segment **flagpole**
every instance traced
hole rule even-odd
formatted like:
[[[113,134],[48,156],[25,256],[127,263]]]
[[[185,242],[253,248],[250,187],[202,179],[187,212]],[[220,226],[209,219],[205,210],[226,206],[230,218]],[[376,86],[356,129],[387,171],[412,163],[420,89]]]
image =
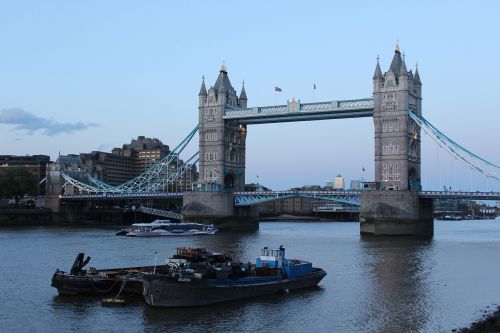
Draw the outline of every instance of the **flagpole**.
[[[273,105],[276,105],[276,87],[274,90],[274,101]]]

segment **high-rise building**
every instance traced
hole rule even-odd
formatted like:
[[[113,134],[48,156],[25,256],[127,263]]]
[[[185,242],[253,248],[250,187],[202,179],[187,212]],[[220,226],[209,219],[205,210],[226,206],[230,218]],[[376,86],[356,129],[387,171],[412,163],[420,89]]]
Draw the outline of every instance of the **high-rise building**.
[[[344,190],[345,186],[345,182],[343,177],[339,174],[334,178],[333,185],[333,189],[336,190]]]
[[[110,185],[119,185],[135,177],[135,173],[133,170],[133,161],[131,157],[117,154],[97,151],[94,151],[90,153],[81,153],[80,158],[88,172],[90,174],[94,177]]]
[[[104,182],[111,185],[119,185],[141,174],[155,164],[169,153],[169,146],[162,143],[159,139],[153,138],[146,138],[140,135],[137,139],[133,139],[130,144],[126,144],[119,148],[114,148],[111,153],[106,152],[94,151],[90,153],[81,153],[80,157],[87,170],[91,175]]]
[[[133,139],[130,144],[126,144],[121,148],[115,148],[112,150],[112,154],[131,157],[133,162],[133,170],[134,174],[138,175],[151,167],[170,152],[169,146],[162,143],[162,141],[156,138],[147,138],[143,136],[138,136],[137,139]]]

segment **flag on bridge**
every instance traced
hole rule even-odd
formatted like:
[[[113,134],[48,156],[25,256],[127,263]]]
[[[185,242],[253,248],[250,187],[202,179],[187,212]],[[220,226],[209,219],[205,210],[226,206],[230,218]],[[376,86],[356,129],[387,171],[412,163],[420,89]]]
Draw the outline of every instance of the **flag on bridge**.
[[[313,87],[313,89],[316,90],[316,86],[314,82]]]
[[[280,87],[276,86],[275,87],[275,92],[282,92],[282,89]]]

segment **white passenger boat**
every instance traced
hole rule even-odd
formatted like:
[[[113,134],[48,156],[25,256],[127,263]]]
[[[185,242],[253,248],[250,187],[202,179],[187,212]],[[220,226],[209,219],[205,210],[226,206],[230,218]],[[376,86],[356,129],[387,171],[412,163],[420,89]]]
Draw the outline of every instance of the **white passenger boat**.
[[[175,223],[168,220],[156,220],[150,223],[135,223],[128,229],[124,229],[116,234],[131,237],[145,237],[168,236],[197,235],[214,235],[219,230],[213,225],[207,225],[196,223]]]

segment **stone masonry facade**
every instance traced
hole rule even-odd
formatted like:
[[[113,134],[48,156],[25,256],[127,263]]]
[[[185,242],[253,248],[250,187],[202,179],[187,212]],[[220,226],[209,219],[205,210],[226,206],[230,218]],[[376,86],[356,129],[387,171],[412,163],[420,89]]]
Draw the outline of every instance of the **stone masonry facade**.
[[[248,105],[244,85],[238,99],[236,92],[229,81],[226,67],[222,65],[219,75],[214,85],[207,90],[203,79],[199,94],[199,174],[198,189],[221,191],[243,191],[245,184],[245,154],[246,126],[240,125],[235,121],[225,121],[223,117],[227,108],[244,108]]]
[[[375,144],[375,179],[382,190],[408,190],[419,191],[421,187],[421,144],[420,129],[417,125],[408,115],[408,110],[420,116],[422,112],[421,102],[422,98],[421,90],[422,86],[417,66],[415,73],[408,71],[405,62],[397,45],[390,67],[383,75],[378,60],[373,80]]]

